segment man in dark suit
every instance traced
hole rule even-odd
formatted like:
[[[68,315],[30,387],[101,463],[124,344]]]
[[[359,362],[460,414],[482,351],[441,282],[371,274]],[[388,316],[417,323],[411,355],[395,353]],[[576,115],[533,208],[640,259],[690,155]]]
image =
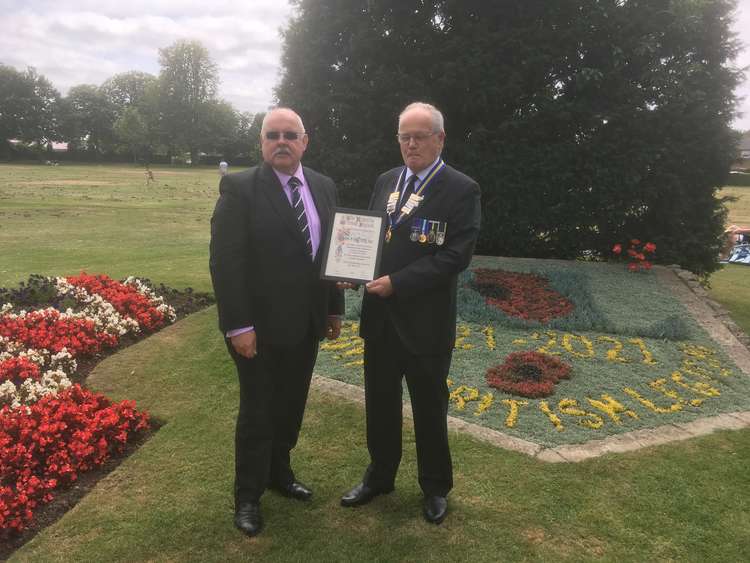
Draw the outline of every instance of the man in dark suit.
[[[447,514],[447,495],[452,487],[452,468],[447,431],[448,392],[447,379],[455,340],[457,275],[469,265],[480,227],[480,189],[475,181],[444,163],[440,157],[445,139],[443,116],[433,105],[414,103],[406,107],[399,117],[398,139],[405,166],[392,169],[377,178],[369,209],[387,211],[389,223],[381,263],[380,277],[367,284],[362,306],[360,333],[365,342],[364,362],[366,405],[367,442],[371,460],[362,481],[342,497],[341,504],[347,507],[365,504],[378,495],[392,491],[401,456],[402,396],[402,377],[406,378],[413,411],[420,486],[424,494],[423,515],[428,522],[440,524]]]
[[[298,500],[309,500],[313,491],[296,479],[290,465],[290,451],[297,441],[319,343],[324,336],[333,339],[339,336],[344,303],[342,291],[319,277],[322,252],[318,251],[328,232],[333,208],[337,203],[333,180],[299,164],[309,140],[300,117],[290,109],[279,108],[269,112],[262,123],[261,144],[264,163],[244,171],[222,177],[219,196],[211,222],[210,269],[218,307],[220,329],[226,338],[229,352],[236,365],[240,384],[240,403],[235,436],[235,525],[248,535],[256,535],[263,527],[259,500],[267,486]]]

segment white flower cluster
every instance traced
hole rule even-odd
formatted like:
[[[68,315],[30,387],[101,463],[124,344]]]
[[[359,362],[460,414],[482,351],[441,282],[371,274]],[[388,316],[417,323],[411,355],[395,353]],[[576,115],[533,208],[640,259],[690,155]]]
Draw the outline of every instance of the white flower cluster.
[[[94,320],[97,330],[120,336],[130,333],[135,334],[140,333],[140,327],[137,321],[131,318],[120,315],[116,310],[113,305],[99,295],[91,295],[83,288],[72,285],[63,277],[52,278],[55,284],[59,296],[63,297],[68,296],[74,299],[85,307],[79,315]],[[65,314],[73,314],[70,309]]]
[[[65,348],[57,354],[45,349],[24,349],[23,345],[4,337],[0,337],[0,362],[16,357],[26,359],[39,366],[41,375],[39,380],[26,379],[19,387],[10,381],[0,382],[0,408],[6,405],[16,408],[29,405],[48,395],[53,395],[72,385],[70,378],[77,371],[77,362]],[[0,306],[0,316],[13,319],[25,317],[31,313],[43,314],[52,312],[59,313],[60,319],[76,319],[93,320],[97,330],[120,337],[127,334],[137,334],[141,332],[140,326],[136,320],[119,314],[112,304],[105,300],[102,296],[89,294],[84,288],[75,286],[62,277],[52,277],[48,280],[54,282],[59,297],[70,297],[83,306],[82,311],[76,312],[69,308],[63,314],[51,307],[32,311],[21,310],[18,314],[12,313],[13,306],[10,302]],[[172,323],[177,319],[174,308],[165,303],[164,299],[153,292],[147,285],[137,278],[129,277],[124,283],[134,286],[138,292],[146,296],[152,305]]]
[[[42,374],[39,380],[26,379],[19,387],[11,381],[0,382],[0,409],[5,405],[9,405],[14,409],[24,405],[32,404],[44,396],[57,394],[60,390],[66,389],[72,385],[69,377],[77,370],[77,363],[66,349],[55,354],[45,349],[31,349],[23,350],[19,344],[11,341],[7,338],[0,337],[0,362],[13,358],[23,358],[38,365]]]
[[[45,372],[39,380],[26,379],[20,386],[16,386],[12,381],[6,381],[0,385],[0,408],[7,404],[14,409],[24,405],[30,405],[36,402],[43,397],[49,395],[55,395],[60,391],[69,388],[72,384],[70,380],[64,372],[60,370],[51,370]]]
[[[163,314],[165,318],[172,322],[176,321],[176,314],[174,308],[166,304],[163,297],[159,296],[144,283],[140,279],[130,276],[122,283],[135,286],[138,292],[148,297],[151,304],[157,310]]]

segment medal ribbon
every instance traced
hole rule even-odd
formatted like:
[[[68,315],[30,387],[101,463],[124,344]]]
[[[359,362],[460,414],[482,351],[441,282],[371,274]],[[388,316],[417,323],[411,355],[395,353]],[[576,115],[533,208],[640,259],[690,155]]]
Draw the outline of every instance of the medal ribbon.
[[[415,193],[416,196],[425,197],[421,195],[426,191],[428,186],[441,170],[446,166],[443,160],[440,159],[429,172]],[[389,221],[389,226],[391,230],[400,224],[410,213],[401,212],[398,218],[394,221],[393,213],[388,213]],[[402,186],[404,180],[406,171],[406,167],[404,167],[398,179],[396,192],[401,191],[397,187]],[[412,212],[419,205],[418,203],[412,208]]]

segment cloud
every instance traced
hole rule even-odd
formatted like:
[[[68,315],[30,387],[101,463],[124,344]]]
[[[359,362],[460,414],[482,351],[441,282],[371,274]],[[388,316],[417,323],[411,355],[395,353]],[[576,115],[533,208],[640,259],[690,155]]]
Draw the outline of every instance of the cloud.
[[[272,90],[279,80],[281,45],[280,29],[285,26],[293,10],[287,0],[254,0],[244,2],[217,0],[208,3],[195,0],[27,0],[0,0],[0,62],[22,69],[31,64],[64,94],[77,83],[100,84],[114,74],[133,69],[158,74],[158,50],[180,39],[197,39],[206,46],[219,67],[220,84],[219,95],[242,111],[262,111],[272,103]],[[744,44],[736,62],[737,67],[750,66],[750,46],[745,31],[750,29],[750,0],[739,0],[733,30]],[[735,93],[741,98],[737,109],[743,114],[733,123],[737,129],[750,129],[750,76],[746,78]]]
[[[0,62],[22,69],[32,65],[64,94],[75,84],[99,84],[116,73],[138,70],[158,75],[158,51],[180,39],[195,39],[204,44],[218,66],[220,81],[219,95],[243,111],[257,112],[266,109],[272,102],[272,89],[277,84],[282,41],[279,32],[291,16],[291,7],[282,0],[254,0],[250,2],[215,1],[210,3],[191,1],[106,1],[40,1],[30,0],[19,7],[19,2],[0,1]]]

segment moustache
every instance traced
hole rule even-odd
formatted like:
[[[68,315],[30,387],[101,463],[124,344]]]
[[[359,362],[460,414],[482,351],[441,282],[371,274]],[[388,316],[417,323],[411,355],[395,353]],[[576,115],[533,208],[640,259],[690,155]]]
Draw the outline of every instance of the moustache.
[[[273,152],[273,156],[284,155],[291,156],[291,152],[286,148],[281,147],[277,149]]]

